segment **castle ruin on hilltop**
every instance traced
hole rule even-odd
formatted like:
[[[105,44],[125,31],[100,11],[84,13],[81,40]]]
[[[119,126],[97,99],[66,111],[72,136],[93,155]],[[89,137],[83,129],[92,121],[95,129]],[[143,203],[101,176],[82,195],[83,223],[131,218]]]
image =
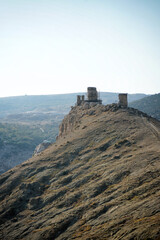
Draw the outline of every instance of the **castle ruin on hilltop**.
[[[95,87],[88,87],[87,90],[87,97],[86,101],[84,95],[77,95],[77,102],[74,108],[72,105],[70,113],[69,114],[65,116],[59,128],[59,134],[57,138],[58,139],[73,131],[74,129],[78,128],[79,124],[81,121],[81,117],[83,116],[82,112],[83,110],[85,115],[86,114],[90,116],[95,114],[99,114],[102,112],[111,110],[112,112],[117,110],[120,108],[127,108],[128,105],[127,100],[127,93],[119,94],[119,103],[115,103],[106,105],[102,105],[102,101],[99,97],[97,91]]]
[[[81,105],[81,104],[86,102],[91,103],[91,102],[96,103],[102,104],[102,100],[98,99],[98,93],[95,87],[88,87],[87,90],[87,100],[85,100],[85,96],[83,95],[77,95],[77,106]]]
[[[85,95],[77,95],[77,101],[76,105],[79,106],[85,103],[89,103],[102,104],[102,100],[98,98],[98,93],[96,89],[96,87],[88,87],[87,90],[87,100],[85,100]],[[119,96],[119,100],[118,105],[122,107],[128,107],[127,94],[128,93],[120,93]]]

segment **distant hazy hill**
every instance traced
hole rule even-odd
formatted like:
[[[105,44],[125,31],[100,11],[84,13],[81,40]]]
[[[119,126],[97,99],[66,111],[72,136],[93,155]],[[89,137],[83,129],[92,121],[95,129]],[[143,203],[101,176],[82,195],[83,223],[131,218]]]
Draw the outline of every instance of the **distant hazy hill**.
[[[31,157],[34,151],[36,146],[45,140],[50,140],[48,141],[54,142],[58,133],[58,126],[60,122],[52,121],[52,122],[43,124],[37,123],[39,124],[31,124],[5,123],[1,123],[0,121],[0,174],[17,165],[21,163]]]
[[[160,93],[158,94],[157,94],[145,97],[141,99],[136,101],[129,104],[131,108],[132,107],[138,109],[146,113],[151,116],[160,120]]]
[[[96,106],[91,108],[84,106],[74,107],[62,122],[60,129],[60,134],[58,140],[46,150],[38,155],[5,173],[0,176],[0,239],[5,240],[30,240],[68,240],[66,239],[87,240],[158,240],[160,236],[160,150],[159,146],[160,140],[160,123],[158,120],[151,118],[140,112],[131,108],[123,109],[119,108],[116,104],[105,106]]]
[[[51,95],[31,96],[24,96],[10,97],[0,98],[0,110],[1,118],[5,116],[10,114],[14,114],[30,112],[34,111],[35,112],[40,112],[55,111],[55,113],[59,112],[63,113],[67,113],[69,109],[68,108],[73,102],[75,100],[76,94],[60,94],[58,95]]]
[[[18,114],[27,113],[28,115],[25,115],[25,119],[29,114],[35,113],[33,114],[45,113],[60,114],[67,114],[69,111],[71,106],[75,105],[76,101],[76,96],[79,94],[86,94],[84,93],[73,93],[71,94],[63,94],[51,95],[29,96],[24,96],[12,97],[0,98],[0,117],[1,119],[12,114]],[[102,92],[99,97],[103,100],[103,104],[108,104],[118,102],[118,93],[112,93]],[[147,95],[143,94],[129,94],[128,98],[130,103],[131,102],[140,99]],[[12,118],[12,116],[9,117]]]

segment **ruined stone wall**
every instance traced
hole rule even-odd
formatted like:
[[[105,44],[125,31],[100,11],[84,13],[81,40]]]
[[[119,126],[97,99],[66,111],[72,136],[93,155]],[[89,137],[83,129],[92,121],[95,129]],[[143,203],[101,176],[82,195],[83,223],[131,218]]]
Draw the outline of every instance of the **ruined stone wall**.
[[[77,95],[77,106],[80,106],[85,100],[85,96],[83,95]]]

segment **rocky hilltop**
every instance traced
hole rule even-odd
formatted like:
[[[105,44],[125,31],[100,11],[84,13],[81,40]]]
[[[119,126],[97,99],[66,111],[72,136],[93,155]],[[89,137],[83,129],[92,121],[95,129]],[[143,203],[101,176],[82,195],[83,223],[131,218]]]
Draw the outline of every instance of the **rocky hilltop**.
[[[21,239],[31,240],[54,239],[58,240],[77,239],[89,240],[101,239],[132,240],[136,239],[147,240],[151,239],[156,240],[160,239],[160,146],[160,122],[135,109],[129,108],[121,108],[115,104],[104,106],[94,105],[86,105],[73,107],[61,124],[57,142],[44,151],[18,166],[1,175],[0,180],[0,239],[6,240]]]

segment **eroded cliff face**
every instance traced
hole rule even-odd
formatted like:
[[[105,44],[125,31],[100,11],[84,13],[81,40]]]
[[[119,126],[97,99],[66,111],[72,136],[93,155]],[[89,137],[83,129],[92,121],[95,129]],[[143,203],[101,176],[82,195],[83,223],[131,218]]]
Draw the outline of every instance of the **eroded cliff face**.
[[[126,108],[119,108],[116,104],[105,106],[95,106],[84,109],[84,106],[72,108],[68,116],[64,119],[66,126],[61,132],[59,137],[55,144],[52,145],[38,155],[0,176],[0,239],[5,240],[15,240],[20,239],[31,240],[54,239],[59,240],[76,239],[127,240],[131,239],[148,240],[146,239],[158,240],[160,235],[160,149],[160,122],[134,109]]]

